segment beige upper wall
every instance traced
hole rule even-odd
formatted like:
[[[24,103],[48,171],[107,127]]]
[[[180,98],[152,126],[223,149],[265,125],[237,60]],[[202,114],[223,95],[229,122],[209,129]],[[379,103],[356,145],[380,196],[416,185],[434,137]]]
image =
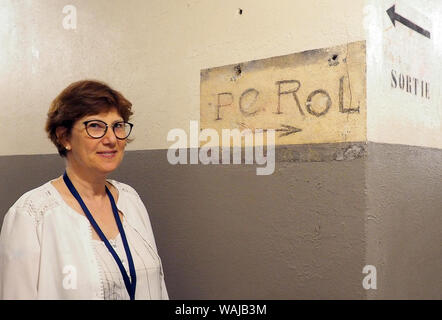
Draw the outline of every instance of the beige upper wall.
[[[442,1],[438,0],[368,0],[364,12],[364,23],[367,33],[367,137],[369,141],[386,143],[403,144],[438,148],[442,148],[442,87],[441,83],[442,65]],[[395,28],[386,12],[394,4],[397,13],[430,32],[430,39],[397,22]],[[425,84],[423,98],[420,85],[415,92],[413,77],[418,80],[419,84],[423,81],[429,84],[429,99],[425,97]],[[400,90],[399,75],[404,74],[404,89]],[[409,92],[407,92],[406,82],[407,76],[411,78]],[[396,83],[392,75],[392,69],[395,75]]]
[[[178,0],[132,0],[86,0],[62,2],[55,0],[0,0],[0,93],[2,98],[0,120],[4,132],[0,143],[0,155],[56,153],[55,147],[50,144],[43,130],[46,113],[51,100],[68,84],[79,79],[92,78],[106,81],[127,96],[134,104],[135,141],[129,145],[128,150],[167,148],[170,144],[166,139],[168,130],[180,127],[188,131],[190,120],[199,120],[200,69],[277,56],[312,49],[328,47],[366,39],[362,22],[364,0],[281,0],[275,1],[257,0],[212,0],[208,1]],[[62,11],[65,4],[73,4],[77,10],[77,30],[64,30],[62,23],[65,16]],[[238,14],[238,8],[243,8],[243,15]]]

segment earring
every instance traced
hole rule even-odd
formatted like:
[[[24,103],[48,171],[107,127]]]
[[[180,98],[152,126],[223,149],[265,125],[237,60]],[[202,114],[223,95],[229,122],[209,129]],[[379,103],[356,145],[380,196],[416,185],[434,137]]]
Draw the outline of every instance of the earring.
[[[71,150],[71,147],[67,146],[64,148],[68,151]]]

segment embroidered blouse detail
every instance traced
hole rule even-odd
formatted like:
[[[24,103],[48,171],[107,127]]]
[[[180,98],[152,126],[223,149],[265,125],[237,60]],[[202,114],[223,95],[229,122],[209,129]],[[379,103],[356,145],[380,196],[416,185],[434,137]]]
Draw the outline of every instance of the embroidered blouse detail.
[[[134,229],[127,224],[123,218],[123,225],[133,258],[137,276],[137,283],[135,297],[137,299],[161,299],[161,292],[160,261],[155,253],[145,242]],[[129,300],[129,296],[126,289],[122,275],[115,261],[103,241],[93,239],[94,247],[97,257],[103,284],[103,294],[104,300]],[[109,239],[110,243],[120,258],[124,267],[129,274],[128,263],[120,233],[115,239]]]

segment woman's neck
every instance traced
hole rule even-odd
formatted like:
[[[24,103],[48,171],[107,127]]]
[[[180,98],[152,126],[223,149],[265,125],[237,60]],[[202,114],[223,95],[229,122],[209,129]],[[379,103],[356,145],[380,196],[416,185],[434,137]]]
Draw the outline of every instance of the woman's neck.
[[[105,186],[106,184],[106,176],[104,175],[91,174],[82,170],[76,168],[68,163],[66,168],[66,172],[69,178],[72,182],[77,190],[81,195],[82,197],[86,197],[88,199],[93,199],[102,198],[106,196]]]

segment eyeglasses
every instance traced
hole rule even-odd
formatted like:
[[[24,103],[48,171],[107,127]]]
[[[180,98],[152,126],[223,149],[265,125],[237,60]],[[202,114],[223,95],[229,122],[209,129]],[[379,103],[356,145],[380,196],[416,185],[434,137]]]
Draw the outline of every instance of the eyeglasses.
[[[103,137],[106,133],[109,125],[105,122],[100,120],[90,120],[83,122],[85,126],[87,134],[94,139],[98,139]],[[123,140],[127,138],[130,134],[132,130],[133,124],[128,122],[123,121],[119,121],[112,125],[112,129],[117,139]]]

